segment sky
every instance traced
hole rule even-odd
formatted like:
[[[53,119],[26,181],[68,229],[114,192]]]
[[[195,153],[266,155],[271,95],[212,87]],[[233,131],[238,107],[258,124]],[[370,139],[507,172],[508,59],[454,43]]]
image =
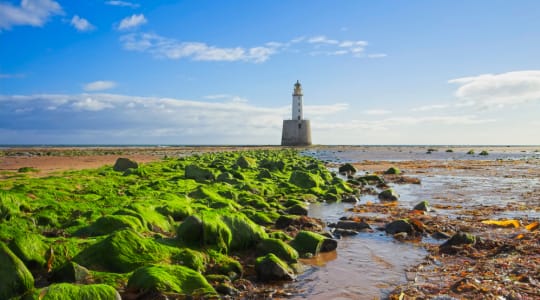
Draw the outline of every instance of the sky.
[[[0,0],[0,144],[139,144],[178,145],[207,144],[278,145],[281,140],[282,120],[291,118],[293,84],[299,79],[304,91],[304,118],[311,120],[313,143],[358,145],[405,144],[446,145],[455,144],[540,145],[540,1],[461,0],[419,1],[366,0],[224,1],[197,0],[187,1],[88,1],[34,0],[10,1]]]

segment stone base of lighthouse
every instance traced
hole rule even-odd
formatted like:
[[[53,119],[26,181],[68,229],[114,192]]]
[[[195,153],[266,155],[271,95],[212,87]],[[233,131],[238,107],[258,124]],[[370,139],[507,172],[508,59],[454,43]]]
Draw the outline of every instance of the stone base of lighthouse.
[[[283,127],[281,145],[284,146],[307,146],[312,144],[311,137],[311,129],[309,120],[283,120]]]

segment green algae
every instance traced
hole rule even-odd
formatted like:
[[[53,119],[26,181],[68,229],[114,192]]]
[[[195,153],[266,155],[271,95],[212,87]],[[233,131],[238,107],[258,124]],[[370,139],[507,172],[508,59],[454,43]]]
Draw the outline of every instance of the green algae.
[[[198,295],[211,295],[217,293],[201,274],[193,270],[183,266],[169,265],[150,265],[139,268],[134,271],[127,284],[127,289],[144,292],[172,292],[187,295],[197,294]]]
[[[324,241],[327,238],[319,234],[313,232],[307,231],[300,231],[296,236],[290,243],[290,244],[300,255],[304,255],[308,254],[317,255],[320,251]]]
[[[267,254],[272,253],[281,259],[290,263],[292,262],[296,262],[299,257],[298,252],[292,247],[279,239],[273,238],[268,238],[263,240],[257,245],[256,254],[258,256],[263,256]]]
[[[35,266],[44,266],[46,262],[45,256],[49,248],[40,235],[33,233],[27,233],[16,236],[8,245],[15,255],[23,261],[27,267],[31,268]]]
[[[312,158],[299,156],[297,152],[291,150],[275,151],[259,150],[207,154],[160,161],[139,166],[135,171],[115,172],[110,166],[92,170],[72,171],[39,178],[22,175],[0,181],[0,239],[9,244],[21,243],[21,236],[29,233],[43,242],[37,251],[27,251],[26,263],[35,267],[37,273],[58,272],[68,265],[79,264],[90,272],[89,282],[104,283],[119,289],[126,285],[127,279],[135,269],[155,264],[181,265],[201,273],[224,275],[232,279],[242,275],[244,269],[238,260],[229,255],[241,256],[256,251],[256,245],[270,237],[287,242],[290,238],[286,233],[276,230],[286,208],[295,205],[324,200],[327,194],[338,198],[352,190],[349,186],[329,172],[322,163]],[[297,217],[289,217],[287,227],[297,221]],[[299,199],[288,204],[285,199]],[[39,285],[52,283],[51,279]]]
[[[58,284],[53,284],[45,288],[40,291],[38,299],[45,300],[61,300],[65,299],[82,300],[90,299],[99,300],[117,300],[120,296],[113,286],[102,284],[81,285],[66,283],[60,283]]]
[[[32,275],[25,265],[4,243],[0,242],[0,299],[9,299],[20,295],[32,289],[34,284],[34,279]]]

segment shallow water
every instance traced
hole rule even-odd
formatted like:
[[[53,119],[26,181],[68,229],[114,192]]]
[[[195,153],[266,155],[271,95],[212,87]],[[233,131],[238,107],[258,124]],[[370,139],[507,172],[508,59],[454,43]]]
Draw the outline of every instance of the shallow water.
[[[288,285],[301,291],[292,299],[365,299],[382,298],[397,285],[407,281],[406,269],[421,262],[427,253],[422,247],[413,243],[399,242],[379,231],[372,233],[361,233],[355,236],[342,238],[339,242],[337,251],[303,261],[312,266],[293,283]],[[503,207],[510,202],[528,205],[532,202],[525,195],[529,193],[537,193],[540,188],[540,178],[529,173],[538,174],[539,164],[530,164],[499,166],[488,166],[479,170],[462,169],[458,170],[431,169],[424,173],[411,175],[421,179],[421,184],[391,185],[400,195],[399,206],[411,208],[421,200],[428,200],[431,204],[458,205],[464,208],[485,205]],[[344,203],[319,204],[310,204],[309,215],[330,222],[336,222],[340,217],[353,214],[345,210],[353,205]],[[306,154],[331,162],[356,162],[367,159],[363,151],[325,151],[312,151]],[[387,153],[370,154],[373,160],[377,154],[380,160],[410,160],[435,158],[446,155],[450,161],[455,153],[419,154],[403,153],[403,149],[397,148]],[[499,212],[491,218],[516,218],[539,219],[538,202],[528,210]],[[482,159],[496,160],[504,157],[508,159],[524,160],[536,157],[537,153],[502,153]],[[360,202],[378,202],[377,196],[372,195],[361,195]],[[458,209],[438,210],[432,213],[454,216]],[[423,242],[435,243],[434,239]]]

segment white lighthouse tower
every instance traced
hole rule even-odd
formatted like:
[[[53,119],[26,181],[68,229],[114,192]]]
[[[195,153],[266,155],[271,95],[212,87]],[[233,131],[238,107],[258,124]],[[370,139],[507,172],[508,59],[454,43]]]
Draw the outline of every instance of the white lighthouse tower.
[[[303,120],[303,94],[301,85],[298,80],[294,86],[292,102],[292,120],[283,120],[283,128],[281,146],[304,146],[311,145],[311,137],[310,120]]]

